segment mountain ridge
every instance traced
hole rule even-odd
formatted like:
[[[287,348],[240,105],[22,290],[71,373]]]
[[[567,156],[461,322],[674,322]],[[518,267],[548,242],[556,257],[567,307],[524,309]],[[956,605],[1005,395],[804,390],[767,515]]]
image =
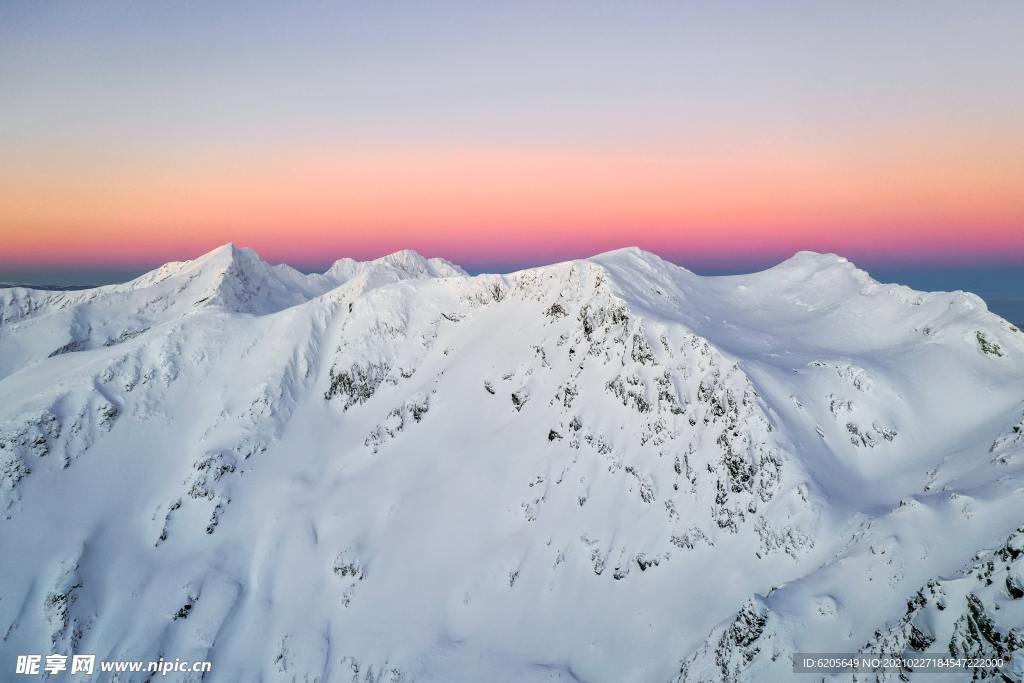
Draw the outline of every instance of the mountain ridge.
[[[0,409],[0,549],[21,559],[0,583],[0,651],[98,651],[120,659],[177,656],[213,660],[215,679],[426,680],[769,680],[789,677],[788,651],[857,649],[883,630],[897,646],[907,601],[926,585],[970,570],[973,555],[1000,547],[1024,521],[1024,443],[1014,429],[1024,417],[1024,334],[967,296],[877,284],[840,256],[805,253],[752,276],[702,277],[636,248],[502,275],[470,276],[405,251],[358,267],[345,261],[337,280],[267,265],[252,252],[227,245],[199,259],[159,268],[130,287],[83,295],[0,299],[0,392],[11,398]],[[1018,604],[1010,595],[983,593],[956,613],[988,615],[1005,650]],[[963,644],[965,630],[950,623],[931,634]],[[1012,557],[998,576],[1016,576]]]

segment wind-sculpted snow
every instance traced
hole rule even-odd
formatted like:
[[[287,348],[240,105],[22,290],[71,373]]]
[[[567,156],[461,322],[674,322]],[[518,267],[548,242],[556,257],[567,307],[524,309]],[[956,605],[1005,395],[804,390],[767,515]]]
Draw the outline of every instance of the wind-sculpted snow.
[[[324,274],[305,275],[228,245],[194,261],[168,264],[127,284],[75,292],[0,290],[0,551],[0,657],[29,652],[93,652],[105,659],[212,659],[212,680],[428,681],[473,680],[694,681],[789,680],[792,652],[918,649],[923,642],[1012,657],[1020,648],[1018,530],[1024,523],[1024,335],[967,293],[924,293],[878,283],[839,256],[802,253],[770,270],[746,276],[703,278],[635,248],[506,275],[469,276],[454,264],[405,251],[367,263],[341,259]]]

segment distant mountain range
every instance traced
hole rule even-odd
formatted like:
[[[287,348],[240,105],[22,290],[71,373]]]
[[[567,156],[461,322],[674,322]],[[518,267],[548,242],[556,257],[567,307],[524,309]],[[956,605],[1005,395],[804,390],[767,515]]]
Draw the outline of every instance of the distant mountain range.
[[[372,261],[340,260],[322,274],[266,264],[254,251],[226,245],[193,261],[170,263],[127,283],[74,291],[5,288],[0,298],[0,662],[24,653],[96,653],[102,658],[212,660],[212,680],[353,681],[790,681],[793,652],[934,652],[1008,659],[1008,676],[1024,666],[1024,333],[969,293],[925,293],[877,282],[841,256],[802,252],[768,271],[705,278],[635,248],[503,275],[470,276],[450,262],[405,251]],[[906,672],[913,681],[943,679]]]
[[[23,288],[40,290],[45,291],[72,291],[95,288],[97,285],[63,285],[41,284],[29,283],[7,282],[0,282],[0,288]]]

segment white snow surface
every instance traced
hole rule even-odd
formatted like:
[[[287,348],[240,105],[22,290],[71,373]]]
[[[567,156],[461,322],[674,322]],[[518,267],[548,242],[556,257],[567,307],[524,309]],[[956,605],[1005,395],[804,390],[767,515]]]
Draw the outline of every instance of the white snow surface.
[[[94,653],[101,659],[210,659],[214,681],[790,681],[792,652],[990,652],[1024,667],[1024,388],[1024,334],[967,293],[926,293],[876,282],[841,256],[803,252],[764,273],[704,278],[635,248],[505,275],[468,276],[459,266],[406,251],[366,263],[343,258],[322,275],[266,264],[252,250],[227,245],[193,261],[171,263],[125,284],[78,291],[0,290],[0,662],[7,677],[18,653]]]

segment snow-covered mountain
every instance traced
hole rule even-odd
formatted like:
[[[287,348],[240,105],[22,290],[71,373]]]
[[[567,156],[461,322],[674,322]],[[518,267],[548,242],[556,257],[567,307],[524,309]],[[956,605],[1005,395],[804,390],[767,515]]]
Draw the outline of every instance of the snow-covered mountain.
[[[324,274],[305,275],[228,245],[191,262],[171,263],[128,283],[78,292],[0,289],[0,663],[26,652],[94,652],[100,659],[212,659],[211,680],[358,681],[650,681],[789,680],[792,652],[939,651],[1006,655],[1024,665],[1024,334],[966,293],[924,293],[877,283],[842,257],[803,252],[770,270],[745,276],[701,277],[635,248],[506,275],[469,276],[455,265],[406,251],[371,262],[339,261]]]

